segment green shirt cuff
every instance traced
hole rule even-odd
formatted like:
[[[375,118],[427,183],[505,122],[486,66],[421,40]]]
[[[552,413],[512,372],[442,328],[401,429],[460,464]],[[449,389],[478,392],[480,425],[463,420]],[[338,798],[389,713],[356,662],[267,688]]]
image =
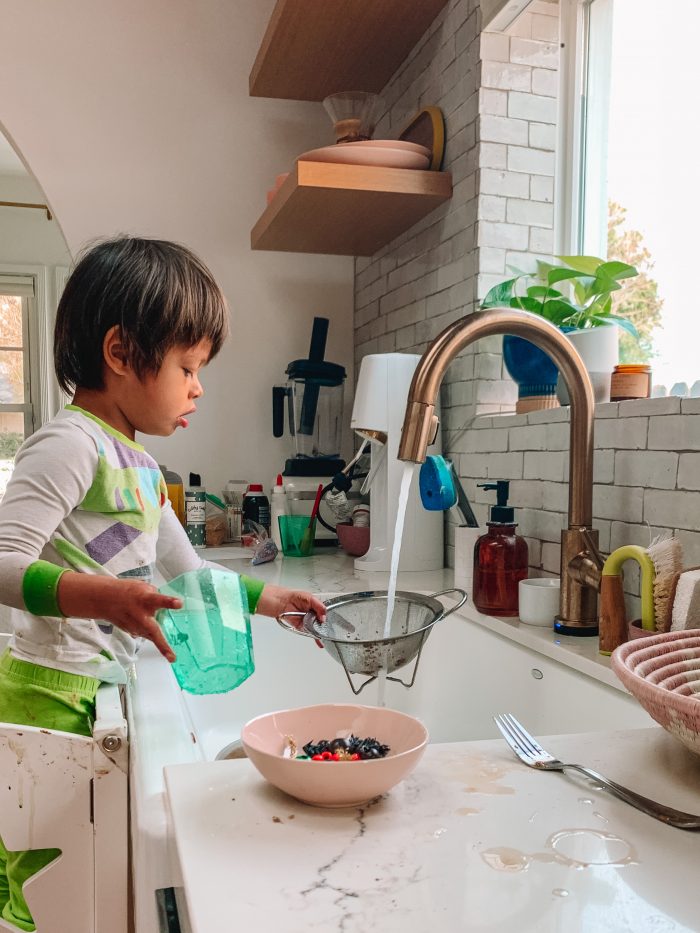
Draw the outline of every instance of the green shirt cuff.
[[[34,615],[61,617],[63,614],[58,604],[57,591],[60,578],[67,570],[44,560],[38,560],[29,565],[23,577],[22,584],[22,595],[27,610]]]
[[[248,601],[249,611],[252,616],[256,611],[258,602],[265,585],[263,581],[251,578],[245,575],[241,575],[240,580],[246,592]]]

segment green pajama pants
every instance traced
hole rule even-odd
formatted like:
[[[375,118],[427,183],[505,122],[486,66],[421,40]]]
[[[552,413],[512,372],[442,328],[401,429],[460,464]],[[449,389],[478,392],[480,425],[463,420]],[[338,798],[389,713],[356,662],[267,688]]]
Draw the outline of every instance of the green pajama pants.
[[[97,679],[68,673],[14,659],[7,651],[0,659],[0,722],[32,726],[90,736],[95,716],[95,697],[99,683]],[[23,895],[23,884],[32,876],[62,854],[58,848],[14,852],[6,850],[2,840],[2,817],[0,813],[0,917],[24,931],[34,931],[36,928]]]

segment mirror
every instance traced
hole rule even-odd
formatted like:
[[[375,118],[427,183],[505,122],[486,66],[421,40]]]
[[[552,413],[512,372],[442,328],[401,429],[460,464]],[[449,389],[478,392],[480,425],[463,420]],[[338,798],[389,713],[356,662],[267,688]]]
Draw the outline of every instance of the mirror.
[[[3,494],[12,471],[15,453],[25,438],[56,413],[64,403],[53,374],[52,350],[55,309],[71,263],[71,257],[59,226],[46,206],[47,202],[42,190],[6,137],[0,132],[0,499]]]

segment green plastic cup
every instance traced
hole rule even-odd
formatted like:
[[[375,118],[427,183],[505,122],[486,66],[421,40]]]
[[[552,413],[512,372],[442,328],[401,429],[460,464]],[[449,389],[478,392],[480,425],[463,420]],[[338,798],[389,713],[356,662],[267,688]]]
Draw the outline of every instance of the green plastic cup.
[[[299,557],[308,556],[313,553],[313,547],[302,554],[301,547],[302,540],[309,525],[310,520],[309,516],[288,515],[283,515],[278,517],[282,547],[284,556]]]
[[[250,620],[246,593],[237,573],[205,568],[185,573],[159,588],[162,594],[179,598],[183,603],[182,609],[158,611],[157,618],[169,643],[177,655],[172,667],[177,681],[183,690],[198,695],[230,692],[245,681],[255,670]]]

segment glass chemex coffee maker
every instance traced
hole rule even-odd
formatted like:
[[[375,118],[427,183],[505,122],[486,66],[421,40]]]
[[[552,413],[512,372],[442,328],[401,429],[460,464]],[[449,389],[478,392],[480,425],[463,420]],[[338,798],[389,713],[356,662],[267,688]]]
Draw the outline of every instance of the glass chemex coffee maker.
[[[310,514],[319,483],[326,485],[346,466],[340,455],[341,447],[345,368],[324,359],[329,322],[327,318],[314,318],[308,359],[291,360],[286,369],[287,385],[273,387],[273,435],[278,438],[288,436],[289,454],[282,473],[286,495],[292,514]],[[321,521],[317,531],[317,544],[324,538],[335,541],[335,534],[324,528]]]

